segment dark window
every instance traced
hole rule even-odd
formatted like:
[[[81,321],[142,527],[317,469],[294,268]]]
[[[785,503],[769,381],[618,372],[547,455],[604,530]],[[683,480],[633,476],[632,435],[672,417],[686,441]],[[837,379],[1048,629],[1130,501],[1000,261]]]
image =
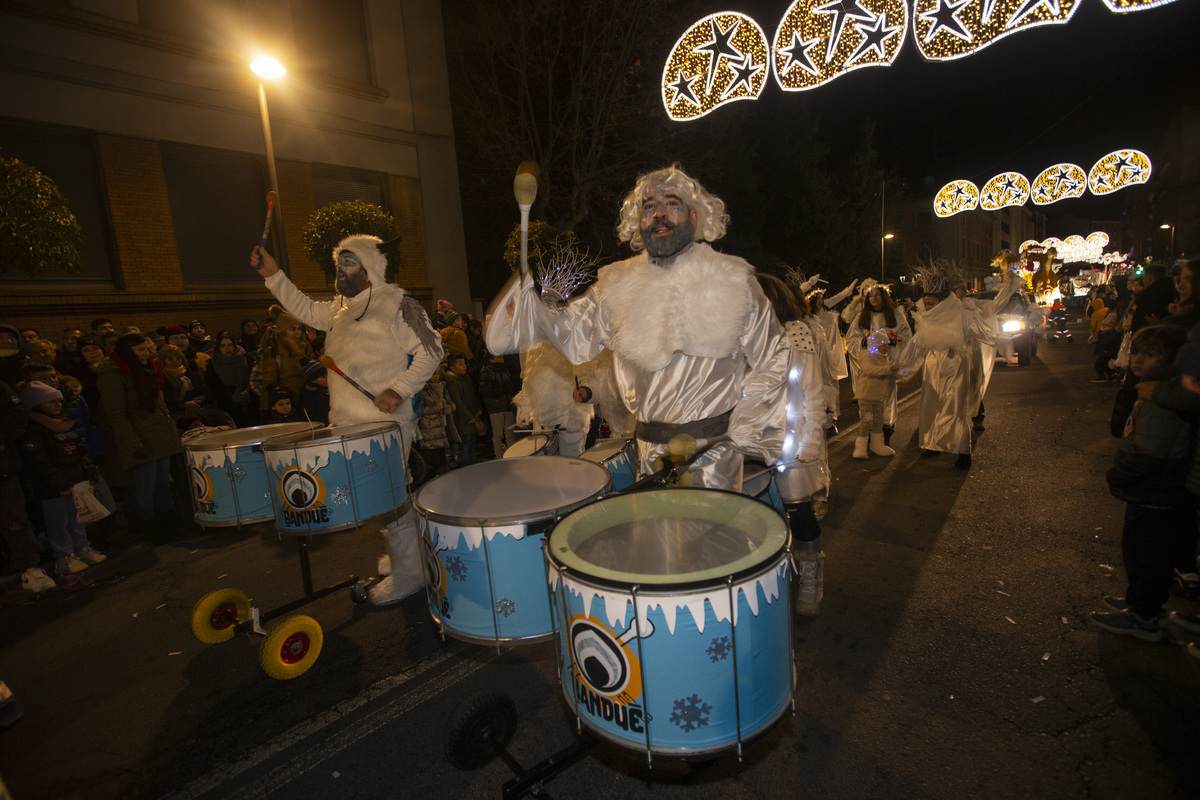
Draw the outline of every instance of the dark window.
[[[83,268],[77,274],[59,270],[49,270],[38,275],[36,281],[80,282],[113,284],[115,258],[113,254],[111,225],[93,133],[79,129],[0,120],[0,154],[17,159],[47,175],[55,182],[79,224],[81,231],[80,254]],[[7,283],[28,282],[33,279],[23,273],[8,272],[0,275],[0,280]]]
[[[363,0],[291,0],[292,24],[298,66],[305,70],[361,84],[372,84]]]
[[[1006,220],[1001,220],[1001,231],[1006,234],[1011,232],[1009,222]]]
[[[332,203],[356,200],[371,203],[386,208],[384,192],[384,175],[380,173],[321,165],[313,165],[312,169],[315,207],[319,208]]]
[[[267,184],[263,159],[247,154],[165,142],[160,146],[182,276],[185,283],[221,284],[226,283],[261,283],[261,278],[245,264],[250,249],[260,240],[266,207]]]

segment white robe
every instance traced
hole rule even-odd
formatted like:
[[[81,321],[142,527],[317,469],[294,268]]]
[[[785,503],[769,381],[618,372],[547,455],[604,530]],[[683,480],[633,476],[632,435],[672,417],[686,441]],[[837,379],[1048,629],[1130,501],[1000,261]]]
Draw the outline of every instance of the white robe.
[[[788,429],[777,465],[779,469],[775,476],[776,486],[785,503],[807,502],[818,492],[828,488],[829,482],[828,458],[824,432],[826,418],[824,399],[828,383],[836,384],[830,371],[821,326],[814,320],[793,320],[784,325],[784,338],[789,350],[789,363],[786,404]]]

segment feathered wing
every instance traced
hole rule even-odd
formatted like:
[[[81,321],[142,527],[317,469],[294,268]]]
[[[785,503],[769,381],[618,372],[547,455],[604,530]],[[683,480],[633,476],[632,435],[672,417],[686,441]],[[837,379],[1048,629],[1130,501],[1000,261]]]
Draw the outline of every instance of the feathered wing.
[[[402,299],[400,305],[400,312],[403,320],[417,335],[427,353],[436,358],[441,359],[442,351],[440,337],[433,329],[425,310],[415,298],[406,294]]]

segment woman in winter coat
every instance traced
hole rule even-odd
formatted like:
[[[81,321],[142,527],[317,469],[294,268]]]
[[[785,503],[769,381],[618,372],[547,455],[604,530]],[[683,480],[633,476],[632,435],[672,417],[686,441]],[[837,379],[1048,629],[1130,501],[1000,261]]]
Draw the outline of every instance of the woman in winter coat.
[[[257,417],[257,405],[251,403],[252,397],[249,388],[251,366],[245,351],[238,345],[231,331],[222,331],[217,338],[215,348],[206,368],[205,378],[216,406],[231,415],[239,427],[247,427],[255,424]]]
[[[912,339],[912,332],[904,314],[897,311],[895,304],[884,286],[869,280],[864,283],[861,294],[852,301],[843,312],[842,319],[850,325],[845,337],[849,360],[852,388],[857,387],[857,355],[865,346],[866,337],[873,332],[882,329],[888,334],[893,346],[900,346]],[[884,405],[883,429],[885,446],[889,444],[895,426],[897,395],[894,385]]]
[[[209,403],[210,398],[207,386],[197,366],[186,358],[186,354],[179,348],[173,345],[166,345],[159,349],[156,361],[160,366],[164,379],[163,392],[167,408],[176,420],[195,413]]]
[[[79,394],[85,399],[93,414],[97,411],[100,401],[100,395],[96,378],[96,369],[103,362],[108,360],[98,338],[85,335],[76,340],[77,370],[71,374],[80,381],[81,389]]]
[[[96,369],[101,402],[98,418],[109,446],[109,453],[105,466],[112,483],[128,487],[125,496],[127,509],[139,523],[144,533],[154,534],[153,520],[159,515],[158,525],[174,527],[178,522],[171,517],[173,507],[169,484],[170,456],[183,452],[179,432],[167,409],[162,390],[164,378],[161,370],[152,358],[150,341],[140,334],[125,334],[117,340],[111,358]]]
[[[418,421],[420,436],[420,446],[428,461],[432,474],[444,474],[449,468],[447,452],[451,443],[451,437],[454,430],[451,418],[452,406],[440,371],[435,371],[421,392],[422,414]]]
[[[263,389],[260,395],[260,409],[265,412],[270,409],[269,398],[273,389],[284,388],[298,401],[301,396],[305,379],[302,363],[315,358],[302,324],[285,311],[280,313],[275,326],[275,335],[260,352],[260,359]]]

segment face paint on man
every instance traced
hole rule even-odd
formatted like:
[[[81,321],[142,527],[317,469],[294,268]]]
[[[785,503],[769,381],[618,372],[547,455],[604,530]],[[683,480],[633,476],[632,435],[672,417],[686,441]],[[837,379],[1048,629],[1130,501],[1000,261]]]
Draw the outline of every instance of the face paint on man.
[[[686,205],[673,188],[660,186],[643,200],[640,229],[642,241],[648,254],[655,258],[665,258],[676,254],[693,241],[698,214]]]
[[[354,297],[369,285],[369,278],[358,256],[350,250],[343,250],[338,255],[336,272],[335,287],[340,294],[347,297]]]

